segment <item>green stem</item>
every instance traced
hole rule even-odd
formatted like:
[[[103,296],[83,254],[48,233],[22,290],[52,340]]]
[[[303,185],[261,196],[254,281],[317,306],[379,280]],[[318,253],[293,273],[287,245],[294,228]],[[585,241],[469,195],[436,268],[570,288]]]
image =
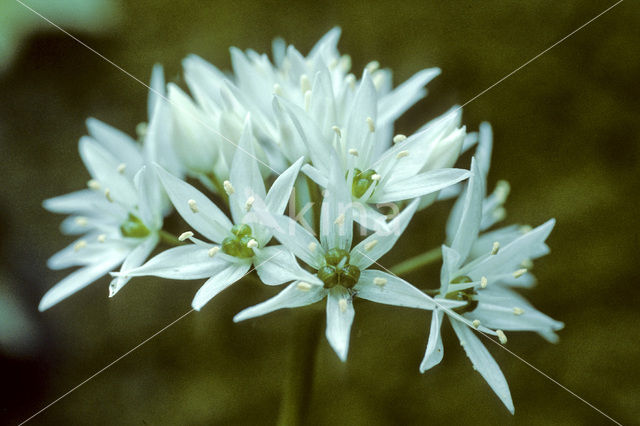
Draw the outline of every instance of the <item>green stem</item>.
[[[320,325],[319,314],[323,312],[311,308],[294,312],[298,317],[291,338],[291,351],[289,355],[288,368],[286,372],[286,378],[283,399],[281,403],[278,421],[278,425],[283,426],[301,425],[305,424],[312,388],[315,359],[319,337]]]
[[[440,247],[436,247],[430,250],[399,263],[390,268],[391,272],[397,275],[402,275],[410,272],[424,266],[437,261],[441,259],[442,255],[441,249]]]
[[[159,232],[160,240],[164,243],[168,245],[175,246],[183,245],[184,243],[180,241],[177,237],[170,233],[164,230],[160,230]]]

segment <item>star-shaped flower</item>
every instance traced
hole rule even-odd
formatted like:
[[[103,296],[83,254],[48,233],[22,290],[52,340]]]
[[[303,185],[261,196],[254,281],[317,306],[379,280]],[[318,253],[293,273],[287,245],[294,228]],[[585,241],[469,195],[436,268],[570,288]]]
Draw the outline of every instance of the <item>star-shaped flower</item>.
[[[164,94],[162,68],[156,65],[152,77],[152,89],[149,96],[149,111],[150,123],[145,134],[142,148],[130,137],[116,129],[93,118],[86,121],[90,136],[81,137],[79,144],[80,155],[92,178],[88,183],[89,188],[46,200],[43,204],[48,211],[72,215],[62,223],[61,229],[64,234],[84,234],[81,238],[49,259],[48,266],[53,269],[62,269],[74,266],[82,266],[51,288],[42,298],[38,309],[43,311],[78,291],[121,264],[122,271],[137,267],[144,262],[158,242],[164,216],[170,207],[155,176],[143,167],[151,160],[171,165],[171,152],[166,150],[167,119],[167,105],[157,93]],[[112,280],[110,287],[110,297],[127,283],[128,279],[122,277]]]
[[[305,306],[327,298],[326,313],[327,322],[326,337],[340,359],[344,362],[347,357],[351,325],[354,317],[353,298],[357,297],[384,304],[424,309],[436,308],[433,299],[400,278],[385,272],[368,268],[392,248],[410,221],[417,207],[417,200],[412,203],[390,222],[387,229],[374,233],[352,248],[353,219],[350,193],[339,168],[334,166],[331,180],[322,205],[320,227],[320,241],[302,226],[287,216],[259,215],[264,223],[271,225],[275,236],[289,252],[281,251],[270,261],[262,263],[257,269],[261,280],[267,284],[292,283],[275,297],[255,306],[246,309],[235,316],[234,321],[240,321],[266,314],[279,309]],[[296,262],[295,257],[304,262],[314,272],[308,272]],[[446,300],[441,302],[443,306],[453,306],[459,302]]]
[[[455,332],[475,368],[485,379],[512,414],[514,409],[508,386],[503,374],[495,361],[471,328],[478,329],[486,334],[496,335],[504,345],[507,339],[504,330],[522,330],[535,331],[552,342],[558,338],[553,331],[562,328],[563,324],[541,313],[509,287],[530,284],[532,278],[521,265],[547,253],[548,249],[544,242],[556,222],[552,219],[538,227],[523,234],[517,227],[504,228],[487,234],[493,241],[488,248],[486,237],[478,237],[483,219],[484,177],[476,161],[472,160],[472,176],[465,191],[453,208],[448,227],[453,230],[447,245],[443,245],[443,264],[441,272],[441,285],[435,301],[454,300],[465,302],[465,305],[451,310],[436,308],[432,314],[431,330],[425,356],[419,369],[423,372],[439,363],[443,356],[443,347],[440,332],[443,317],[446,313]]]
[[[303,159],[298,160],[277,178],[267,193],[253,150],[253,136],[250,119],[247,117],[231,166],[229,179],[223,183],[229,202],[233,222],[205,195],[189,184],[172,175],[159,166],[156,171],[176,210],[190,226],[212,242],[205,242],[193,237],[193,232],[189,231],[180,236],[181,240],[190,240],[194,243],[170,249],[159,254],[140,267],[116,276],[125,275],[129,277],[150,275],[173,279],[208,279],[195,296],[191,306],[198,311],[213,297],[248,273],[252,264],[259,266],[260,262],[265,261],[264,252],[274,256],[280,249],[276,247],[264,248],[273,236],[270,229],[255,220],[254,209],[260,207],[274,214],[281,214],[286,206]]]

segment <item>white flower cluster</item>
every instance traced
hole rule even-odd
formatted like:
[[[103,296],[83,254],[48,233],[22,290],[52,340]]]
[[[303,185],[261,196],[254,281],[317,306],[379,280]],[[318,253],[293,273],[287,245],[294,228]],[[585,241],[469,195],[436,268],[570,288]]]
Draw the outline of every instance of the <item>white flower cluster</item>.
[[[446,314],[473,364],[512,413],[514,407],[503,374],[472,328],[506,343],[505,330],[530,330],[553,342],[562,324],[539,312],[513,290],[535,284],[527,265],[549,251],[544,242],[554,225],[552,220],[534,229],[516,226],[486,231],[505,216],[503,205],[509,189],[503,181],[490,196],[484,194],[491,153],[492,137],[489,124],[482,124],[479,134],[467,134],[457,107],[428,123],[411,136],[393,135],[394,120],[427,94],[424,86],[440,72],[436,68],[424,70],[392,89],[391,72],[374,61],[367,65],[359,80],[351,71],[350,57],[337,52],[340,30],[336,28],[324,36],[306,57],[279,39],[273,43],[273,59],[253,51],[231,50],[233,73],[224,73],[197,56],[184,59],[184,77],[191,96],[172,83],[165,85],[161,67],[154,68],[148,105],[149,123],[139,127],[139,142],[94,118],[87,121],[89,135],[80,139],[80,154],[92,177],[86,189],[44,201],[49,211],[71,215],[62,224],[62,232],[83,236],[51,258],[48,265],[53,269],[82,266],[45,293],[39,308],[45,310],[111,271],[110,296],[114,296],[134,276],[155,276],[172,279],[207,279],[192,300],[197,311],[216,295],[255,269],[264,285],[289,284],[274,297],[237,314],[233,321],[242,321],[280,309],[306,306],[326,298],[326,337],[340,359],[346,361],[355,298],[432,311],[431,330],[421,371],[431,368],[443,358],[440,327]],[[391,250],[415,214],[436,200],[459,195],[447,224],[440,287],[436,290],[420,290],[379,264],[378,259]],[[147,260],[160,241],[171,242],[162,219],[171,212],[171,205],[192,229],[173,239],[174,246]],[[477,145],[469,170],[452,168],[461,153]],[[194,177],[208,195],[185,181]]]

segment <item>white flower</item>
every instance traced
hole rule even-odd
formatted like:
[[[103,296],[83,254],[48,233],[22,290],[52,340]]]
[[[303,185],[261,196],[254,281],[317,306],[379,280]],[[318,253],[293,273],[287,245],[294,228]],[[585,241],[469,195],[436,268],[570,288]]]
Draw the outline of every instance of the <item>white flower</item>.
[[[353,298],[357,297],[380,303],[431,310],[436,306],[431,298],[402,279],[385,272],[368,268],[391,249],[410,221],[417,207],[417,201],[413,202],[390,223],[387,230],[374,233],[352,248],[353,223],[350,196],[340,169],[334,166],[330,183],[322,206],[319,241],[308,231],[289,217],[267,215],[264,222],[273,224],[274,235],[291,253],[282,250],[271,260],[260,264],[257,269],[263,283],[275,285],[293,281],[289,286],[276,296],[262,303],[244,310],[235,316],[235,322],[263,315],[279,309],[306,306],[327,297],[326,313],[327,317],[326,337],[336,353],[343,362],[347,358],[350,330],[354,315]],[[296,256],[316,272],[310,274],[295,261]],[[445,300],[440,303],[449,306],[456,301]]]
[[[229,200],[233,223],[226,216],[209,198],[189,184],[175,177],[160,167],[155,168],[159,177],[177,211],[192,228],[212,242],[206,242],[193,238],[193,233],[189,231],[181,235],[180,240],[188,239],[195,243],[166,250],[139,267],[123,274],[113,275],[130,277],[150,275],[173,279],[208,279],[195,296],[191,306],[198,311],[214,296],[244,276],[253,264],[258,265],[267,253],[272,256],[282,249],[277,247],[265,247],[272,237],[271,231],[255,220],[254,208],[261,207],[274,214],[281,214],[287,203],[302,161],[298,160],[277,178],[267,194],[264,183],[254,156],[251,123],[247,116],[239,144],[240,149],[236,150],[231,167],[229,179],[223,185]]]
[[[143,149],[130,137],[116,129],[92,118],[86,120],[90,135],[80,138],[79,148],[82,159],[92,178],[88,183],[89,189],[83,190],[46,200],[43,204],[48,211],[72,215],[62,223],[61,229],[64,234],[84,234],[81,238],[49,259],[48,266],[53,269],[62,269],[74,266],[83,266],[58,283],[45,294],[38,308],[43,311],[81,289],[121,264],[123,271],[140,266],[158,243],[163,217],[168,211],[169,206],[154,175],[145,169],[144,164],[150,161],[159,161],[167,164],[171,163],[164,147],[166,131],[166,103],[159,98],[153,90],[162,90],[162,70],[159,66],[154,69],[152,79],[153,89],[150,94],[149,109],[152,114]],[[110,297],[127,283],[128,279],[119,276],[110,283]]]
[[[530,285],[533,279],[522,264],[547,253],[549,249],[544,243],[555,223],[553,219],[538,227],[523,234],[519,227],[509,227],[478,237],[483,220],[484,176],[475,158],[472,162],[472,175],[465,190],[452,211],[448,226],[450,231],[448,245],[443,245],[443,264],[441,274],[441,284],[436,301],[457,300],[467,304],[452,310],[436,308],[432,315],[431,330],[425,356],[420,367],[422,373],[440,362],[444,353],[440,333],[442,317],[446,313],[462,345],[477,371],[481,374],[512,413],[514,409],[507,383],[498,365],[470,327],[478,329],[486,334],[497,335],[502,344],[507,342],[504,330],[522,330],[535,331],[552,342],[558,339],[554,332],[564,325],[539,312],[523,298],[508,287],[521,285]],[[494,241],[487,245],[487,237]]]

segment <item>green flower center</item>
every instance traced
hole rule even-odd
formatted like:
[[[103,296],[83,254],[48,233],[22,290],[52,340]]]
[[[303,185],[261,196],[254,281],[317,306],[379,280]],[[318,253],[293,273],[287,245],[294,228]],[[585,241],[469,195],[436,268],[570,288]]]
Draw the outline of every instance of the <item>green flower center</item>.
[[[319,269],[317,275],[323,282],[325,288],[331,288],[337,285],[347,288],[352,288],[358,281],[361,273],[358,267],[349,264],[350,256],[346,250],[334,248],[328,251],[325,256],[325,265]]]
[[[361,198],[367,191],[372,185],[377,185],[378,181],[372,178],[375,176],[378,176],[375,170],[371,169],[367,169],[366,171],[362,171],[355,167],[352,185],[352,194],[357,198]]]
[[[468,289],[450,292],[445,297],[446,299],[460,301],[464,301],[468,304],[453,309],[454,312],[461,314],[471,312],[476,309],[478,305],[478,301],[474,299],[474,296],[478,294],[474,288],[468,288]],[[468,283],[473,282],[471,278],[467,276],[459,276],[451,280],[451,284],[455,284]]]
[[[147,237],[150,233],[150,231],[138,217],[130,213],[129,214],[127,220],[121,224],[120,229],[121,233],[123,237],[136,238],[142,238]]]
[[[225,238],[222,243],[221,248],[224,253],[239,258],[249,258],[255,256],[252,248],[248,247],[248,243],[253,239],[251,226],[244,224],[240,224],[238,225],[234,225],[231,229],[232,236]]]

